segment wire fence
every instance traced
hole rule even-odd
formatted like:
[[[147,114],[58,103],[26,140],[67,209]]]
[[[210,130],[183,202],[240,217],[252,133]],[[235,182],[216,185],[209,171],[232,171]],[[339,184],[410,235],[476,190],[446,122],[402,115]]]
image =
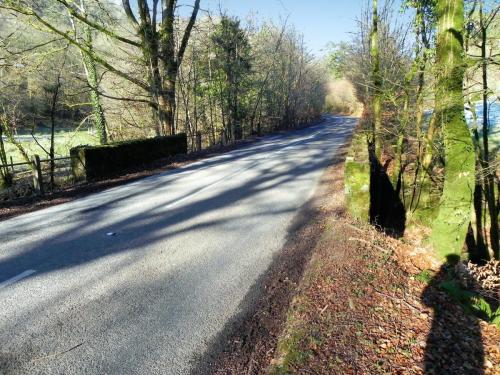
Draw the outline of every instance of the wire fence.
[[[73,184],[74,180],[71,167],[71,157],[59,157],[52,159],[40,159],[39,155],[34,155],[30,162],[20,162],[5,164],[0,165],[0,169],[2,170],[4,175],[8,175],[9,182],[6,186],[0,187],[0,201],[4,201],[16,198],[43,194],[58,187],[63,187]],[[52,162],[54,166],[52,169]]]
[[[52,159],[42,159],[37,155],[33,155],[30,162],[13,162],[12,157],[9,164],[0,164],[0,172],[4,175],[8,175],[8,183],[3,183],[0,179],[0,202],[4,202],[23,197],[39,196],[54,190],[74,185],[76,182],[72,169],[71,156],[59,157]],[[199,151],[204,147],[203,142],[203,135],[199,132],[194,132],[191,137],[188,137],[188,152]],[[52,170],[52,162],[54,165]]]

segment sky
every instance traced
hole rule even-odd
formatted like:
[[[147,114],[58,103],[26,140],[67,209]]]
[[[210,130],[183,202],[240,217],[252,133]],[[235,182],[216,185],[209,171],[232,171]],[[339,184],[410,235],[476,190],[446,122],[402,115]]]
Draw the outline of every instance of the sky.
[[[219,9],[226,10],[229,15],[233,15],[243,19],[252,12],[260,19],[271,19],[277,21],[288,18],[288,23],[293,25],[304,35],[306,43],[312,53],[318,56],[323,55],[324,48],[328,42],[338,42],[349,39],[349,33],[355,30],[356,26],[355,19],[360,15],[362,7],[366,4],[367,0],[201,0],[201,8],[210,10],[217,13]]]

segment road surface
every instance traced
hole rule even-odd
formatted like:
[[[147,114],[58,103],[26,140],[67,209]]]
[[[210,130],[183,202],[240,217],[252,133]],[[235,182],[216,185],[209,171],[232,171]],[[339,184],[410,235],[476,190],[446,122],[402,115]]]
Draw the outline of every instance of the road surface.
[[[0,374],[188,374],[194,360],[209,349],[208,344],[241,309],[240,305],[251,288],[271,264],[273,257],[284,245],[290,223],[300,207],[312,196],[321,176],[337,149],[351,132],[356,119],[328,116],[325,122],[305,129],[266,137],[248,146],[174,170],[101,192],[75,201],[17,217],[0,223]]]

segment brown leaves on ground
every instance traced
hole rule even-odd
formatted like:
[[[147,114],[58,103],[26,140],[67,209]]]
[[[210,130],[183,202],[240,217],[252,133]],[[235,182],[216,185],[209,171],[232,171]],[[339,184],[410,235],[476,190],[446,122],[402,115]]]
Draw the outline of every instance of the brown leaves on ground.
[[[386,237],[367,226],[363,226],[361,231],[345,218],[332,219],[316,249],[312,260],[292,306],[286,329],[279,343],[279,350],[270,371],[277,374],[380,374],[495,374],[500,372],[500,330],[467,314],[443,292],[438,287],[446,270],[442,270],[425,282],[418,280],[404,269],[397,260],[405,250],[397,249],[398,241]]]
[[[285,328],[280,338],[275,356],[268,368],[262,368],[259,373],[289,374],[500,374],[500,332],[496,327],[468,314],[438,287],[448,270],[444,267],[433,273],[421,273],[418,267],[427,264],[425,251],[384,235],[367,225],[354,222],[343,214],[343,184],[334,184],[327,211],[331,212],[321,239],[317,244],[311,260],[291,306]]]
[[[496,260],[491,260],[483,265],[477,265],[471,262],[466,263],[460,262],[455,267],[455,271],[459,278],[462,285],[468,289],[472,290],[485,297],[500,301],[500,261]]]

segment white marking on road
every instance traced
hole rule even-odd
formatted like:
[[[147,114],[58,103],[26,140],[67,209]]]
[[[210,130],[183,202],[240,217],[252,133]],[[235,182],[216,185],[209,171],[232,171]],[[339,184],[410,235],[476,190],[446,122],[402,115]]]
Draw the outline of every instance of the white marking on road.
[[[37,271],[35,270],[27,270],[18,275],[11,278],[1,283],[0,284],[0,289],[2,289],[19,281],[22,279],[27,277],[35,273]]]

